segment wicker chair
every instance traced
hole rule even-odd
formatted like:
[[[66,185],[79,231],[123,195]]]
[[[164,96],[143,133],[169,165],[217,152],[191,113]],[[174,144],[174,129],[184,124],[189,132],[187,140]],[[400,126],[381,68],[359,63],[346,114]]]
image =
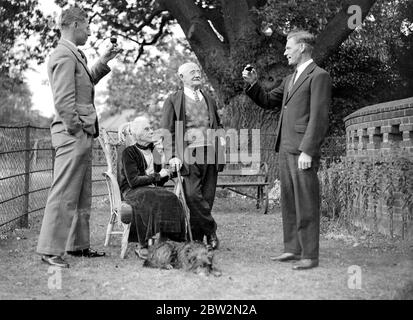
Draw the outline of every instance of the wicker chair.
[[[125,216],[131,216],[132,210],[131,206],[124,201],[121,200],[121,194],[117,179],[118,159],[119,148],[124,146],[121,143],[110,137],[106,130],[102,128],[98,139],[104,152],[107,164],[107,171],[103,173],[104,177],[105,177],[108,190],[110,205],[110,217],[106,232],[104,246],[108,246],[112,235],[122,235],[121,248],[121,259],[125,258],[127,252],[130,229],[131,224]],[[121,217],[121,212],[124,212],[124,217]],[[116,225],[118,230],[114,230]]]

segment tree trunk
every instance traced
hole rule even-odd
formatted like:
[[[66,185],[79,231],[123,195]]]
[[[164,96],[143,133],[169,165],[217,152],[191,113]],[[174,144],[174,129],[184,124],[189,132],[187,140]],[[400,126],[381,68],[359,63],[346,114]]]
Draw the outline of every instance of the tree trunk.
[[[268,111],[260,108],[248,97],[245,94],[241,93],[240,94],[230,99],[230,101],[226,107],[223,119],[224,126],[226,130],[233,128],[238,130],[241,129],[248,129],[248,134],[251,135],[253,129],[260,129],[260,162],[264,161],[269,165],[270,179],[272,183],[277,176],[277,160],[275,150],[275,130],[277,126],[279,115],[279,111]],[[248,144],[251,148],[251,139]]]

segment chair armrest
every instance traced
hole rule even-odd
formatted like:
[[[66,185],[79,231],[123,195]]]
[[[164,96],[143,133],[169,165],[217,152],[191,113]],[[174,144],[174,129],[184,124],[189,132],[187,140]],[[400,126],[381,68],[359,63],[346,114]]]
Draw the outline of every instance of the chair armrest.
[[[131,222],[133,218],[133,209],[127,202],[123,201],[122,200],[120,207],[120,218],[121,222],[127,224],[131,223]]]

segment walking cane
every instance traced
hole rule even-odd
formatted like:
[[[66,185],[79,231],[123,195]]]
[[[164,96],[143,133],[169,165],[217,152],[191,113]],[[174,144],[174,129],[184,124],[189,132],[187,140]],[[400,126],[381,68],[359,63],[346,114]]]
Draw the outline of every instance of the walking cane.
[[[182,202],[185,214],[185,218],[186,222],[187,230],[189,237],[190,242],[192,242],[193,241],[191,228],[190,221],[190,212],[188,206],[187,206],[184,192],[182,183],[180,170],[175,166],[176,171],[177,171],[178,180],[178,184],[179,194],[177,191],[177,196],[182,198]]]

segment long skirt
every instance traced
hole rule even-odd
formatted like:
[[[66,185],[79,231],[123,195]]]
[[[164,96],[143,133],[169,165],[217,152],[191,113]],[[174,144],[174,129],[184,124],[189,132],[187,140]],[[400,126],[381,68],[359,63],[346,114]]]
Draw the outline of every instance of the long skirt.
[[[161,235],[175,241],[185,241],[185,214],[182,204],[174,193],[162,187],[151,187],[140,187],[126,190],[123,195],[126,202],[132,206],[133,210],[133,218],[131,222],[131,229],[129,237],[129,242],[138,242],[143,246],[147,245],[148,240],[160,232]]]

